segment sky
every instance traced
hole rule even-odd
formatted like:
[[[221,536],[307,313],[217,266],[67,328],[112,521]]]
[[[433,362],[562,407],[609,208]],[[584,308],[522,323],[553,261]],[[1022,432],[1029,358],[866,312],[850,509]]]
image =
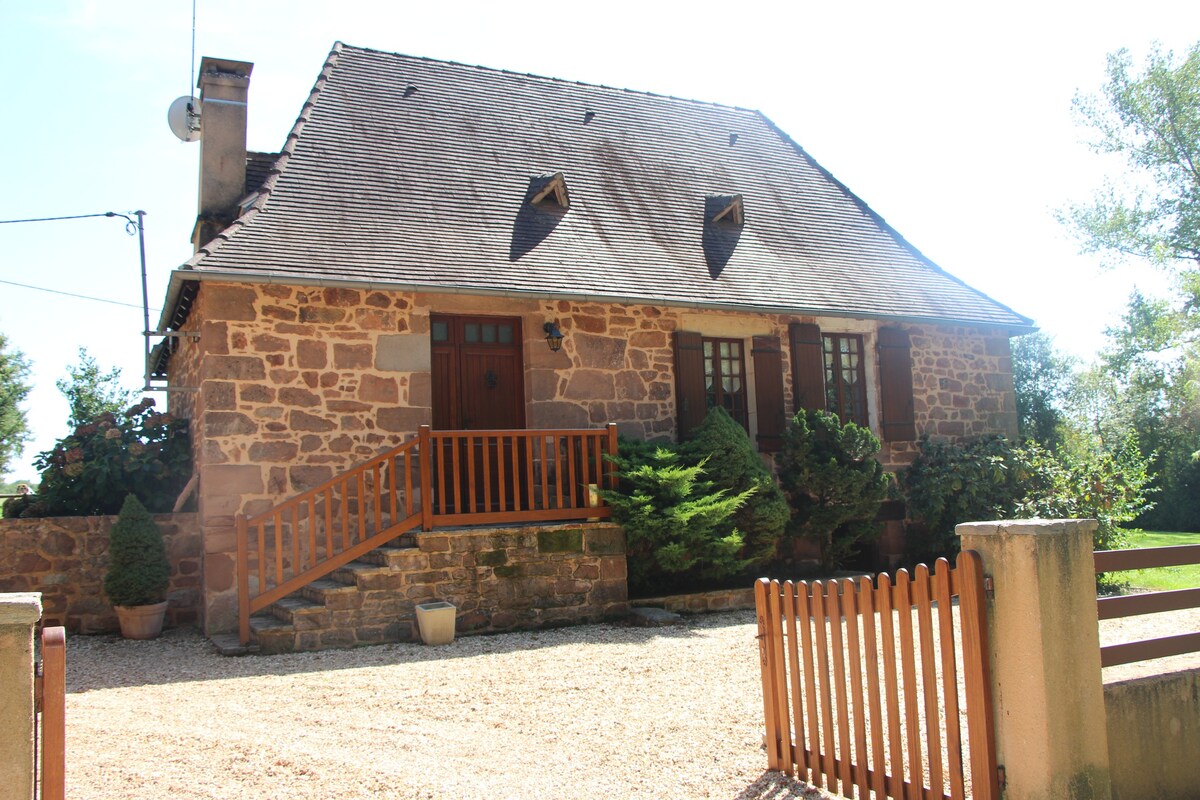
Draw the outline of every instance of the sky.
[[[1103,344],[1103,329],[1116,323],[1133,286],[1153,295],[1167,290],[1163,276],[1136,262],[1102,272],[1097,256],[1085,256],[1056,219],[1054,210],[1085,199],[1121,164],[1092,152],[1070,104],[1077,92],[1095,94],[1102,85],[1107,54],[1125,46],[1139,62],[1155,41],[1180,53],[1200,38],[1200,3],[1162,2],[859,3],[764,2],[423,3],[365,0],[196,0],[195,55],[252,61],[248,145],[252,150],[278,151],[334,42],[760,109],[936,264],[1035,321],[1062,349],[1086,360]],[[191,256],[199,146],[175,140],[165,123],[168,105],[192,87],[192,0],[7,0],[0,13],[0,220],[144,210],[151,325],[156,325],[170,272]],[[104,367],[118,366],[130,389],[143,385],[143,322],[138,243],[119,217],[0,225],[0,332],[33,362],[32,391],[25,405],[34,438],[6,477],[35,477],[33,458],[67,433],[68,404],[54,385],[84,346]]]

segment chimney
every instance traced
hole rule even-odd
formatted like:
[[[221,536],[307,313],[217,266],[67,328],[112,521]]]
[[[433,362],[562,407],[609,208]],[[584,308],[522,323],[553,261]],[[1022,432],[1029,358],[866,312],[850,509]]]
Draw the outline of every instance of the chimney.
[[[253,63],[206,57],[201,62],[199,79],[201,119],[201,148],[199,186],[198,214],[192,237],[195,249],[200,249],[237,218],[239,203],[245,195],[246,164],[247,110],[248,87]]]

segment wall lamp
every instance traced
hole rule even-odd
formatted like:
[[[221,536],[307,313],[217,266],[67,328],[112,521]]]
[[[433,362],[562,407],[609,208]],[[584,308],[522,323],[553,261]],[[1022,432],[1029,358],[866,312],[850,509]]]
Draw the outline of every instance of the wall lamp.
[[[543,328],[546,335],[546,341],[549,347],[552,352],[558,352],[561,348],[564,336],[556,322],[545,322]]]

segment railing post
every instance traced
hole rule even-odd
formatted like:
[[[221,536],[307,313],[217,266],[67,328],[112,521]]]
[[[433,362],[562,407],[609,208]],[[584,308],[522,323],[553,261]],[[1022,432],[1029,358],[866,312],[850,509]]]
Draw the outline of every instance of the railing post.
[[[1005,800],[1037,800],[1055,798],[1098,800],[1112,797],[1106,717],[1100,659],[1092,544],[1096,520],[1022,520],[958,524],[963,549],[979,552],[984,573],[992,579],[994,597],[986,602],[998,764],[1005,768]]]
[[[433,528],[432,475],[432,449],[429,425],[420,425],[418,431],[419,444],[420,484],[419,489],[421,500],[422,529],[430,532]]]
[[[249,619],[249,586],[248,563],[248,529],[246,515],[239,512],[235,517],[236,533],[236,563],[238,586],[238,601],[239,641],[244,646],[248,644],[250,636]]]
[[[0,709],[0,785],[13,800],[30,800],[34,799],[35,777],[34,769],[36,745],[35,734],[36,715],[34,693],[34,631],[42,611],[40,595],[36,593],[0,594]]]
[[[41,763],[42,781],[40,800],[64,800],[65,794],[65,659],[66,635],[65,628],[59,626],[44,629],[42,637],[42,658],[43,662]]]
[[[615,459],[618,454],[618,440],[617,425],[614,423],[608,423],[606,427],[607,433],[607,453],[610,457]],[[617,485],[617,465],[612,461],[608,461],[605,470],[607,488],[611,490],[616,489]]]

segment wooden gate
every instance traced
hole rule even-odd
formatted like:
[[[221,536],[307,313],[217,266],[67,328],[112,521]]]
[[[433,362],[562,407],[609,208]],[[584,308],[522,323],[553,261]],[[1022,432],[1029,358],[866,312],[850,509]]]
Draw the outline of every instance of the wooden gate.
[[[769,767],[849,797],[901,798],[908,800],[998,799],[1000,780],[996,764],[982,570],[979,554],[968,550],[959,555],[956,570],[939,558],[932,576],[925,565],[890,576],[807,583],[758,580],[756,598]]]
[[[65,792],[65,627],[44,628],[41,635],[41,662],[34,667],[35,709],[40,719],[34,726],[35,741],[34,754],[36,761],[34,770],[38,800],[63,800]]]

